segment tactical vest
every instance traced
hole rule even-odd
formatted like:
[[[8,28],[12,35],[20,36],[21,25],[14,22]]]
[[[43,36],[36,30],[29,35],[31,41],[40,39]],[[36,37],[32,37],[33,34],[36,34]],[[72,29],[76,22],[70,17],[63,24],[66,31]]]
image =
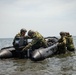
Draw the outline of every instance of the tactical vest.
[[[21,47],[22,46],[26,46],[27,44],[27,40],[22,37],[16,37],[14,41],[14,47],[17,48]]]

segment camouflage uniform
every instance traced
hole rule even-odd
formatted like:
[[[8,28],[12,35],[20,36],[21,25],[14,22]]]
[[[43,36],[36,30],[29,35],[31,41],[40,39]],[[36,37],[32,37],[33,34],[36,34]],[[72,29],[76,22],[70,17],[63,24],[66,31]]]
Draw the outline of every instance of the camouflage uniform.
[[[66,36],[66,44],[67,50],[74,51],[75,47],[74,49],[73,39],[71,35],[67,35],[69,36]]]
[[[59,54],[67,52],[66,51],[66,38],[65,37],[61,37],[58,41],[59,42],[58,49]]]
[[[67,52],[66,51],[66,43],[65,32],[60,32],[60,36],[62,37],[58,40],[58,48],[57,53],[60,54]]]
[[[23,28],[19,31],[21,32],[17,34],[16,35],[13,41],[13,46],[14,46],[16,38],[23,37],[21,38],[25,39],[24,36],[25,38],[25,34],[27,31],[27,30]]]
[[[33,32],[35,33],[31,36],[33,36],[32,39],[33,39],[32,42],[27,45],[23,50],[23,51],[29,49],[31,46],[32,48],[32,50],[37,49],[41,47],[47,47],[47,42],[46,41],[40,33],[36,31],[37,32]]]

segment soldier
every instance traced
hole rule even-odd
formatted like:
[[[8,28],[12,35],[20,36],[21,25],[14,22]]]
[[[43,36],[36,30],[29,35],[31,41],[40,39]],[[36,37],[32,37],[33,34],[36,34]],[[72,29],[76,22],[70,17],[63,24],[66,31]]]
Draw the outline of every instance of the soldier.
[[[16,35],[13,41],[13,45],[15,49],[15,51],[13,55],[16,57],[18,57],[23,58],[24,56],[22,52],[21,51],[24,47],[24,46],[28,44],[26,37],[25,39],[26,36],[25,35],[27,31],[27,30],[23,28],[23,29],[20,30],[20,33],[16,34]],[[27,52],[26,51],[26,53],[27,53]]]
[[[66,51],[66,42],[65,33],[64,32],[60,32],[60,36],[62,37],[58,40],[59,45],[58,43],[58,48],[57,53],[60,54],[67,52]]]
[[[28,37],[29,35],[32,39],[32,43],[31,41],[22,51],[23,52],[30,48],[31,46],[32,50],[33,50],[37,49],[41,47],[47,47],[47,42],[46,41],[40,33],[36,31],[29,30],[28,33]]]
[[[72,51],[76,50],[75,49],[73,41],[72,34],[71,36],[69,32],[65,32],[66,34],[66,44],[67,50]]]
[[[25,40],[25,35],[27,31],[27,30],[23,28],[23,29],[20,30],[20,33],[16,34],[16,35],[13,41],[13,45],[14,47],[18,47],[19,45],[22,46],[24,44]]]

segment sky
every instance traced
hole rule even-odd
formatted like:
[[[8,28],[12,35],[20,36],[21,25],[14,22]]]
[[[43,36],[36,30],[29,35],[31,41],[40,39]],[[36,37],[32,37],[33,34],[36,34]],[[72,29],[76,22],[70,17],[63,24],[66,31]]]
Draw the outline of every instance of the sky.
[[[40,32],[44,37],[51,36],[59,36],[59,32],[63,31],[68,32],[72,33],[71,34],[71,35],[76,36],[76,24],[75,26],[76,22],[76,0],[0,0],[0,38],[12,38],[19,32],[21,28],[23,28],[27,29],[28,32],[30,29],[33,30]]]

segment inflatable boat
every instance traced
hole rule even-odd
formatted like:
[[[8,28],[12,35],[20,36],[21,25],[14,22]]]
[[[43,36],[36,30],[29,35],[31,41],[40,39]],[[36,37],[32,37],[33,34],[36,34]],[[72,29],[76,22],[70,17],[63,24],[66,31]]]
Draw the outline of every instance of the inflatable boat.
[[[55,44],[54,44],[47,48],[41,48],[36,50],[32,52],[31,56],[31,60],[36,61],[44,60],[45,59],[54,55],[57,50],[57,47],[58,43],[57,43]]]
[[[49,57],[50,56],[51,56],[56,52],[57,48],[57,44],[58,38],[54,37],[48,37],[44,38],[47,40],[48,47],[46,48],[40,48],[35,50],[31,52],[30,51],[32,50],[27,50],[25,57],[26,58],[27,57],[33,61],[37,61],[42,60]],[[8,47],[5,47],[0,50],[0,58],[11,58],[20,57],[18,56],[22,53],[17,52],[17,50],[12,46]],[[31,54],[30,55],[30,53],[31,53]]]

